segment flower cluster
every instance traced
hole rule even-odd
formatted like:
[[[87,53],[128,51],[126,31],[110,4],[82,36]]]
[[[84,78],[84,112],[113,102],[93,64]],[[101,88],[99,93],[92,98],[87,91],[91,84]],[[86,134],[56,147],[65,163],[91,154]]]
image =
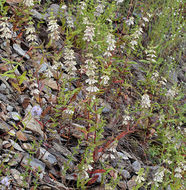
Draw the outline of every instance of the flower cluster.
[[[83,73],[87,75],[88,77],[89,78],[84,81],[89,85],[86,89],[88,92],[96,92],[100,90],[95,86],[95,83],[99,82],[96,79],[96,72],[95,72],[97,68],[96,62],[93,59],[93,55],[91,54],[87,54],[86,57],[85,65],[82,65],[81,68],[81,73]]]
[[[156,172],[153,180],[154,180],[156,186],[159,187],[159,183],[162,183],[163,181],[163,180],[165,173],[166,170],[163,168],[159,168],[157,172]]]
[[[124,0],[116,0],[116,4],[122,3]]]
[[[96,12],[95,10],[94,15],[98,17],[99,16],[104,12],[104,10],[105,6],[103,4],[99,4],[96,8]]]
[[[66,48],[64,52],[64,59],[65,59],[64,63],[66,68],[65,69],[68,73],[70,76],[75,76],[75,71],[76,73],[77,68],[75,67],[77,63],[76,63],[75,59],[74,52],[72,49]]]
[[[139,45],[138,44],[137,40],[140,38],[143,32],[142,28],[140,27],[138,27],[132,35],[131,34],[132,39],[130,43],[132,49],[135,49],[135,46]]]
[[[86,26],[86,28],[84,32],[84,35],[83,40],[87,41],[88,42],[93,41],[93,37],[95,36],[95,32],[94,34],[95,28],[92,26]]]
[[[109,33],[107,36],[107,40],[106,41],[108,45],[107,50],[108,51],[113,51],[116,47],[115,42],[116,44],[115,38],[114,40],[114,35]]]
[[[142,97],[141,104],[142,108],[149,108],[151,105],[151,101],[148,94],[144,94]]]
[[[23,0],[23,3],[27,6],[29,7],[34,5],[34,1],[32,0]]]
[[[127,21],[126,19],[126,24],[130,26],[130,25],[134,25],[134,17],[130,17]]]
[[[74,28],[74,22],[72,17],[71,16],[67,14],[66,17],[67,26],[70,28]]]
[[[129,115],[125,115],[123,116],[123,120],[122,124],[124,125],[128,125],[128,121],[132,120],[132,119]]]
[[[33,22],[29,22],[29,27],[26,28],[26,36],[27,34],[26,39],[30,44],[31,45],[36,45],[37,43],[37,35],[36,37],[35,32],[36,32],[34,26],[33,27]]]
[[[36,116],[40,116],[42,112],[42,111],[41,107],[36,105],[36,106],[33,107],[31,111],[31,114],[34,118]]]
[[[1,38],[9,39],[12,38],[12,33],[10,29],[9,28],[8,18],[6,17],[1,18],[3,19],[0,24],[0,32],[2,32],[0,35]]]
[[[48,28],[47,31],[49,31],[49,38],[53,41],[51,42],[59,40],[60,39],[59,32],[58,30],[59,26],[57,23],[57,21],[52,14],[49,18]]]
[[[6,186],[7,188],[10,184],[9,179],[7,176],[5,177],[1,180],[1,184]]]
[[[168,90],[166,96],[171,99],[172,99],[177,95],[177,91],[176,88],[172,87],[174,88]]]
[[[156,63],[156,59],[155,61],[156,57],[156,50],[155,52],[154,47],[148,47],[146,51],[145,49],[146,57],[147,55],[147,60],[152,61],[150,62]]]
[[[31,91],[31,95],[35,95],[36,93],[36,95],[40,93],[39,89],[38,88],[38,84],[36,83],[32,83],[30,86]]]

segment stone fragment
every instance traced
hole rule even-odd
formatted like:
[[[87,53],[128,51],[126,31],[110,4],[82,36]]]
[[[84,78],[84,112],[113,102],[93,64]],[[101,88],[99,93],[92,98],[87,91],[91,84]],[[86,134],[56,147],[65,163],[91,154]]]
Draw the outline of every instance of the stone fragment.
[[[34,150],[33,149],[32,145],[29,143],[23,143],[22,146],[23,149],[30,151]]]
[[[26,187],[26,185],[28,189],[29,185],[28,183],[23,183],[23,176],[21,176],[21,174],[18,170],[14,169],[10,169],[10,172],[17,183],[20,187]]]
[[[52,165],[56,163],[57,163],[56,157],[54,156],[46,150],[44,148],[40,147],[39,149],[40,153],[39,159],[40,159],[45,162],[48,163],[52,164]]]
[[[72,157],[74,161],[76,161],[78,160],[74,157],[73,156],[71,152],[65,147],[61,145],[59,145],[59,144],[54,142],[53,145],[54,149],[59,152],[63,155],[67,157],[68,159],[68,157]]]
[[[139,161],[136,160],[136,161],[132,163],[132,168],[133,168],[135,172],[137,172],[141,169],[141,165]]]
[[[136,185],[137,185],[136,182],[136,176],[133,176],[132,179],[130,179],[127,183],[128,190],[133,190]]]
[[[125,179],[129,179],[131,176],[129,172],[127,170],[123,169],[121,172],[121,174]]]
[[[16,136],[19,140],[23,141],[27,141],[28,140],[25,134],[20,130],[16,132]]]
[[[24,167],[26,164],[26,166],[30,165],[31,166],[33,170],[37,170],[41,172],[44,172],[45,171],[45,167],[46,167],[45,163],[44,163],[41,161],[35,158],[31,157],[27,154],[26,154],[23,159],[21,163]]]
[[[34,118],[27,116],[28,117],[24,118],[23,123],[26,129],[32,130],[31,131],[36,133],[40,135],[41,135],[42,138],[44,138],[44,134],[42,130],[41,129],[41,124],[40,126],[39,122],[37,122]]]
[[[7,107],[7,111],[12,112],[13,111],[13,107],[9,105]]]
[[[23,56],[28,59],[30,59],[30,57],[27,53],[26,55],[26,51],[25,51],[20,47],[21,46],[17,44],[13,44],[13,48],[19,55]]]
[[[21,117],[18,112],[9,112],[10,114],[10,116],[13,120],[18,121],[19,121]]]
[[[19,144],[14,141],[10,139],[9,140],[14,148],[14,149],[18,150],[22,152],[24,152],[24,151]]]
[[[117,152],[118,157],[124,160],[128,160],[129,159],[128,156],[127,157],[124,153],[120,152]]]

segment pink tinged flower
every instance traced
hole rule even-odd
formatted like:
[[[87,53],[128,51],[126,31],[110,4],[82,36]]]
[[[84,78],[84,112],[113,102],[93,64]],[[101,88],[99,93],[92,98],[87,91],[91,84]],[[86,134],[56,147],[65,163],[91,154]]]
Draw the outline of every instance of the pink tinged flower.
[[[1,185],[2,184],[8,187],[10,183],[9,180],[9,178],[8,177],[4,177],[1,181]]]
[[[40,106],[34,106],[31,111],[32,116],[40,116],[42,112],[42,110]]]

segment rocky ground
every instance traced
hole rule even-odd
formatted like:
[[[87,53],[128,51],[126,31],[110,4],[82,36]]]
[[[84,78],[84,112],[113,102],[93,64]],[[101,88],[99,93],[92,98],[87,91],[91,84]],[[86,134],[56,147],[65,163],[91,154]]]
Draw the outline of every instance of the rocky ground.
[[[52,127],[53,122],[51,119],[55,113],[54,108],[57,103],[57,98],[59,94],[61,81],[54,78],[47,79],[41,76],[41,80],[33,80],[32,75],[42,75],[47,69],[50,64],[50,53],[52,49],[46,47],[43,51],[35,49],[34,55],[28,44],[21,35],[18,27],[14,35],[14,40],[6,41],[0,38],[0,74],[5,73],[13,68],[11,64],[6,64],[8,60],[23,63],[14,70],[16,77],[23,76],[23,72],[27,73],[24,77],[22,84],[19,86],[16,85],[17,79],[0,75],[0,172],[0,176],[5,176],[8,171],[10,186],[6,189],[34,189],[34,184],[38,184],[37,189],[46,190],[66,190],[75,189],[77,178],[76,174],[77,166],[86,147],[86,141],[82,141],[80,146],[74,150],[82,136],[83,132],[79,128],[83,129],[85,123],[82,121],[78,122],[75,115],[70,124],[61,124],[59,119],[57,127]],[[135,101],[136,97],[135,91],[128,91],[127,100],[124,95],[119,98],[115,101],[112,92],[113,89],[109,89],[107,96],[100,96],[100,103],[104,108],[101,113],[107,122],[103,133],[104,139],[110,140],[110,147],[104,150],[104,155],[101,159],[107,163],[105,167],[116,169],[109,172],[110,178],[116,179],[119,175],[121,180],[118,181],[117,189],[130,190],[136,186],[137,173],[142,168],[149,169],[148,175],[148,179],[151,179],[160,166],[154,165],[152,161],[146,153],[148,146],[147,139],[149,135],[153,135],[153,131],[146,133],[143,129],[139,130],[128,129],[129,134],[119,137],[121,133],[126,131],[126,128],[122,128],[121,116],[117,116],[117,109],[124,110],[127,106]],[[45,26],[52,9],[54,13],[59,12],[59,4],[52,3],[45,11],[46,13],[41,15],[42,8],[38,6],[31,10],[33,14],[33,20],[42,21],[43,26],[38,34],[39,41],[47,44],[48,36]],[[168,80],[168,85],[176,83],[182,84],[186,82],[185,73],[186,67],[182,58],[177,69],[170,72]],[[94,163],[97,172],[83,174],[92,177],[96,174],[95,182],[86,188],[98,190],[110,188],[101,184],[101,177],[104,172],[100,171],[99,164]],[[138,65],[132,63],[131,68],[133,75],[131,79],[134,87],[139,80],[145,80],[145,73],[142,68],[146,65],[140,62]],[[40,117],[32,117],[29,113],[35,105],[40,105],[43,111]],[[84,100],[84,91],[81,89],[75,98],[80,102]],[[55,46],[60,50],[64,48],[63,41],[56,42]],[[82,63],[81,56],[76,52],[76,61],[80,66]],[[9,12],[10,16],[13,16],[16,4],[11,6]],[[66,174],[62,175],[66,163],[69,167]],[[73,90],[79,87],[74,81],[72,88],[67,90]],[[48,55],[48,59],[43,59],[42,64],[41,63],[42,54]],[[112,142],[112,136],[118,138],[118,143]],[[156,120],[156,116],[153,116],[152,120]],[[182,99],[180,104],[185,103]],[[16,28],[16,26],[10,26]]]

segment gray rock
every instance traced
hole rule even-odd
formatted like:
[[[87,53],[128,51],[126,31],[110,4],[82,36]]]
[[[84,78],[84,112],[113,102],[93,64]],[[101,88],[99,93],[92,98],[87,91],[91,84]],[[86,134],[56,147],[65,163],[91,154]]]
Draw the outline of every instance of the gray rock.
[[[63,155],[68,158],[68,157],[72,157],[74,161],[76,161],[78,160],[74,157],[73,156],[71,152],[65,147],[61,145],[59,145],[59,144],[54,142],[53,145],[54,149],[59,152]]]
[[[132,163],[132,168],[133,168],[135,172],[137,172],[141,169],[141,165],[139,161],[136,161]]]
[[[2,120],[0,118],[0,131],[4,132],[8,132],[12,127]]]
[[[136,182],[136,176],[133,176],[132,179],[130,179],[127,183],[128,189],[130,190],[135,189],[133,188],[137,185]]]
[[[3,92],[5,91],[7,87],[6,86],[3,82],[0,86],[0,91]]]
[[[41,127],[39,123],[33,118],[31,117],[30,119],[29,114],[23,121],[23,123],[26,129],[32,130],[31,131],[41,135],[42,138],[44,138],[44,134],[42,130],[41,131]]]
[[[28,183],[23,183],[23,176],[21,176],[21,174],[18,170],[14,169],[10,169],[10,172],[15,180],[19,186],[24,187],[26,186],[24,185],[26,185],[28,189],[29,185]]]
[[[19,121],[21,117],[18,112],[9,112],[11,118],[16,121]]]
[[[59,18],[63,18],[65,16],[64,13],[64,12],[61,7],[57,4],[51,4],[49,8],[47,9],[48,15],[51,15],[51,13],[55,16],[59,16]]]
[[[119,152],[117,152],[118,157],[124,160],[128,160],[129,159],[127,155],[123,153]]]
[[[22,162],[23,165],[28,165],[26,166],[30,165],[31,166],[33,170],[38,169],[42,172],[46,171],[45,170],[45,166],[46,167],[45,163],[44,163],[41,161],[35,158],[31,157],[27,154],[26,154],[23,159]]]
[[[26,51],[25,51],[20,47],[21,46],[17,44],[13,44],[13,48],[19,55],[23,56],[28,59],[30,59],[30,57],[27,53],[26,55]]]
[[[18,150],[22,152],[24,152],[24,151],[19,144],[14,141],[10,139],[9,140],[14,148],[14,149]]]
[[[39,149],[40,153],[39,159],[40,159],[45,162],[49,163],[53,165],[53,164],[57,163],[57,160],[55,156],[54,156],[46,150],[44,148],[40,147]]]
[[[43,15],[36,10],[34,9],[32,9],[31,12],[33,17],[39,19],[39,20],[44,19],[42,20],[47,20],[47,18],[49,15],[48,14],[46,15],[47,14]]]
[[[126,179],[132,178],[131,177],[130,173],[126,170],[125,169],[121,171],[121,175]]]
[[[12,112],[13,111],[13,107],[9,105],[7,107],[7,111]]]

